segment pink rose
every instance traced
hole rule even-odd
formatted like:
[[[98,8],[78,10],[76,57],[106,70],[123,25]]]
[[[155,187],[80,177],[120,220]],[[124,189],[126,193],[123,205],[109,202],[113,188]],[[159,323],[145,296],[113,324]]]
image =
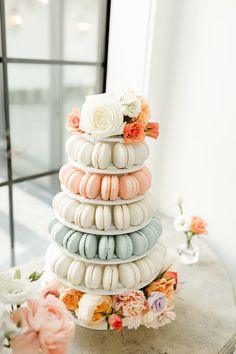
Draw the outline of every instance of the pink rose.
[[[157,139],[159,135],[159,124],[154,122],[150,122],[146,125],[145,132],[146,136],[153,137],[151,138]]]
[[[118,332],[122,330],[123,326],[123,322],[121,317],[120,316],[116,314],[112,314],[112,315],[108,317],[108,322],[110,326],[113,330],[118,331]]]
[[[199,217],[193,217],[192,220],[191,227],[191,231],[195,234],[206,234],[209,232],[206,229],[207,224],[204,220]]]
[[[80,126],[80,115],[79,111],[77,107],[74,107],[71,114],[70,113],[67,119],[67,126],[69,130],[76,131],[76,132],[80,131],[79,124]]]
[[[68,352],[70,341],[74,334],[75,328],[73,316],[68,312],[64,304],[54,296],[49,295],[45,298],[36,298],[32,299],[27,302],[27,308],[21,308],[13,312],[11,316],[12,320],[16,323],[21,323],[21,326],[25,328],[25,332],[18,336],[14,337],[11,344],[14,354],[35,354],[40,348],[49,354],[64,354]]]
[[[57,298],[61,297],[60,296],[59,292],[57,292],[59,291],[54,289],[48,288],[46,288],[42,290],[43,297],[45,298],[49,295],[52,295],[56,297]]]

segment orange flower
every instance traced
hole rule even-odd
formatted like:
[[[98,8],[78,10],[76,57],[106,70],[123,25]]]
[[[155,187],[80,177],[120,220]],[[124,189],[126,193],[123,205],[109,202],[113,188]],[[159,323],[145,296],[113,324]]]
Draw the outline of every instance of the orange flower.
[[[157,139],[157,138],[159,135],[159,124],[154,122],[150,122],[146,125],[145,132],[146,136],[153,137],[151,138]]]
[[[149,119],[151,114],[149,106],[146,100],[143,96],[138,96],[139,99],[141,103],[141,111],[138,116],[135,120],[136,122],[143,123],[147,123],[147,122]]]
[[[138,123],[134,122],[134,123],[125,124],[123,132],[124,141],[125,143],[134,142],[140,142],[144,140],[145,139],[144,124],[142,123]]]
[[[109,313],[111,312],[112,306],[112,300],[110,296],[105,296],[102,304],[98,305],[92,316],[92,321],[97,321],[104,317],[104,314]]]
[[[67,289],[63,292],[62,292],[60,296],[60,300],[65,304],[66,308],[70,311],[74,311],[78,308],[80,299],[83,295],[83,293],[75,289],[69,289],[71,288]]]
[[[172,279],[166,279],[164,276],[163,278],[155,280],[144,289],[146,296],[148,296],[153,292],[160,292],[164,294],[168,300],[168,308],[172,307],[173,303],[174,295],[174,289],[175,281],[172,277]]]
[[[68,129],[74,131],[78,132],[80,131],[79,127],[80,123],[80,114],[78,108],[74,107],[71,114],[70,113],[67,119],[67,125]]]
[[[195,234],[206,234],[209,232],[206,229],[207,224],[204,220],[199,217],[193,217],[192,220],[191,227],[191,231]]]
[[[176,272],[170,271],[168,271],[162,276],[168,280],[173,279],[174,281],[174,290],[176,290],[178,283],[178,273]]]

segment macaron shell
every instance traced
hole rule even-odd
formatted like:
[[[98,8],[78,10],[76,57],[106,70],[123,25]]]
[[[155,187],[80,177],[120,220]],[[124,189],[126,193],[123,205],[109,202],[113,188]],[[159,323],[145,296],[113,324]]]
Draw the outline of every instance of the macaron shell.
[[[162,255],[162,254],[155,250],[153,251],[147,256],[152,262],[155,268],[155,271],[159,274],[162,268],[164,263],[164,259]]]
[[[110,265],[106,266],[105,267],[103,271],[102,281],[102,285],[104,290],[113,290],[117,288],[118,282],[118,270],[116,266],[108,266]]]
[[[75,158],[75,154],[77,145],[80,140],[78,136],[76,135],[71,135],[66,141],[65,146],[65,150],[68,155],[73,158]]]
[[[111,176],[104,176],[101,183],[101,198],[106,201],[110,199],[110,191],[111,187],[110,189],[111,183]]]
[[[71,264],[68,270],[67,275],[67,279],[73,283],[74,285],[78,285],[82,283],[83,282],[85,273],[86,267],[85,263],[77,260],[74,260]]]
[[[94,224],[95,214],[95,207],[93,205],[87,204],[82,204],[83,206],[80,219],[81,223],[81,226],[85,228],[89,228]]]
[[[76,209],[74,215],[74,223],[80,226],[81,226],[81,214],[83,210],[83,204],[79,204]]]
[[[123,264],[119,265],[119,278],[122,285],[127,288],[132,288],[136,286],[140,281],[141,277],[140,272],[137,266],[133,263],[126,263],[128,264]]]
[[[110,196],[110,198],[111,202],[112,201],[117,199],[119,192],[119,180],[117,176],[112,175],[111,178]]]
[[[100,286],[102,278],[102,267],[98,265],[94,265],[90,264],[87,268],[85,274],[85,283],[86,287],[94,289],[96,289]]]
[[[130,216],[130,224],[134,226],[136,226],[140,224],[144,221],[143,208],[138,203],[135,203],[128,205]]]
[[[74,170],[73,173],[71,173],[67,181],[66,185],[69,191],[73,192],[71,193],[79,194],[80,188],[80,184],[82,179],[84,175],[84,174],[82,171],[78,170]]]
[[[81,256],[89,259],[94,258],[97,253],[98,244],[96,236],[91,234],[84,234],[81,239],[79,246],[79,251]]]
[[[98,160],[99,162],[99,168],[101,169],[105,169],[109,166],[111,162],[111,158],[112,152],[110,144],[106,143],[102,143],[102,144],[99,150]]]
[[[70,229],[65,235],[63,239],[62,246],[65,248],[67,248],[67,244],[68,240],[74,232],[74,230]]]
[[[150,226],[152,226],[156,231],[159,236],[161,235],[163,229],[162,224],[157,220],[159,219],[152,218],[151,223],[150,221]]]
[[[148,250],[149,246],[148,240],[147,239],[144,233],[139,231],[140,232],[134,232],[130,234],[129,235],[133,245],[133,254],[136,256],[142,255],[143,254]]]
[[[131,175],[123,175],[125,176],[121,176],[119,180],[119,194],[120,198],[124,199],[128,199],[135,198],[139,193],[139,184],[137,179]]]
[[[92,154],[94,146],[95,145],[91,142],[86,140],[83,140],[81,144],[78,147],[77,153],[76,156],[76,160],[80,163],[86,166],[87,166],[91,165],[92,159]]]
[[[113,259],[112,258],[114,254],[115,244],[114,238],[112,236],[108,236],[104,235],[100,238],[98,248],[98,254],[100,259],[104,260],[108,259],[107,260]]]
[[[119,235],[115,237],[115,253],[119,259],[125,259],[130,258],[133,253],[133,244],[129,236],[127,235]]]
[[[133,143],[132,145],[134,152],[134,164],[137,165],[142,164],[148,158],[149,154],[149,150],[148,145],[144,142],[141,142],[137,143]]]
[[[69,222],[72,222],[74,219],[74,214],[78,204],[75,200],[69,198],[65,198],[63,202],[59,207],[58,211],[61,216],[66,220]]]
[[[48,225],[48,230],[50,234],[53,228],[58,222],[58,221],[54,215],[53,214],[49,220]]]
[[[152,277],[152,276],[155,272],[155,268],[150,259],[149,259],[145,257],[145,258],[139,260],[134,263],[138,266],[140,272],[141,280],[142,281],[146,281]]]
[[[73,168],[70,163],[66,163],[68,164],[63,165],[60,170],[59,173],[59,179],[62,184],[64,181],[64,179],[68,172],[71,171],[72,167]]]
[[[85,191],[85,196],[90,199],[95,199],[98,195],[100,191],[101,185],[101,176],[97,174],[93,174],[91,175],[90,175],[88,180],[87,181]]]
[[[56,261],[53,266],[52,269],[52,271],[56,273],[58,277],[66,277],[69,267],[73,260],[72,258],[65,255],[61,255]]]
[[[138,182],[139,186],[139,194],[145,194],[149,189],[151,185],[151,181],[152,179],[148,169],[146,167],[136,172],[132,173],[132,176],[136,178]]]
[[[66,245],[67,249],[70,253],[78,253],[79,251],[79,247],[80,241],[82,237],[83,234],[81,232],[77,231],[75,231],[68,240]]]
[[[133,166],[134,162],[134,151],[131,143],[127,144],[125,146],[127,150],[127,158],[128,156],[127,161],[126,168],[131,168],[129,167]]]
[[[103,206],[103,216],[104,222],[103,220],[104,229],[105,231],[110,229],[111,228],[112,220],[111,208],[108,206]]]
[[[116,143],[115,145],[114,143],[112,154],[113,164],[118,168],[126,168],[126,166],[128,162],[128,153],[125,145],[121,143]]]
[[[152,248],[157,241],[157,233],[155,229],[149,224],[144,228],[143,229],[138,231],[137,233],[141,234],[139,235],[143,234],[145,235],[148,242],[148,247],[149,249]]]
[[[116,228],[120,230],[123,229],[128,228],[130,219],[129,214],[129,209],[127,212],[128,207],[125,205],[115,205],[113,208],[113,221]]]

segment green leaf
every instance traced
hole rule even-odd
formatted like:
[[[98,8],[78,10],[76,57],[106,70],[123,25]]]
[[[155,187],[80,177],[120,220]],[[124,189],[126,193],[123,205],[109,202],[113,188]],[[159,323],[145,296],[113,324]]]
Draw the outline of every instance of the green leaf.
[[[15,270],[14,279],[21,279],[21,272],[19,268],[18,268]]]
[[[41,273],[40,273],[36,271],[35,271],[29,275],[29,279],[31,283],[32,282],[36,281],[40,279],[44,272],[43,270]]]

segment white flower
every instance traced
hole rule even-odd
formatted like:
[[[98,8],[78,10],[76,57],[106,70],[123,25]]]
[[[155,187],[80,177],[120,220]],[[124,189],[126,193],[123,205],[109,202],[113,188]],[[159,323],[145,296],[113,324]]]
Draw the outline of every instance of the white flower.
[[[141,110],[141,103],[140,101],[133,91],[130,90],[130,91],[125,92],[123,96],[121,97],[121,101],[123,113],[126,116],[128,116],[132,118],[138,116]]]
[[[17,326],[10,318],[10,316],[8,312],[6,311],[2,311],[2,309],[0,309],[0,349],[0,353],[2,353],[1,351],[3,347],[5,337],[11,338],[13,335],[22,333],[22,329],[18,327]]]
[[[192,221],[191,217],[185,214],[180,214],[182,215],[177,216],[174,222],[174,225],[176,230],[181,232],[185,232],[190,230],[191,222]]]
[[[173,195],[173,200],[174,204],[176,204],[178,206],[182,204],[183,204],[183,197],[181,193],[177,193]]]
[[[31,293],[30,283],[21,279],[11,279],[4,287],[0,286],[0,301],[5,304],[16,305],[24,303],[24,302],[30,297]]]
[[[123,134],[124,123],[123,118],[122,107],[120,101],[111,94],[105,93],[106,94],[95,95],[86,97],[86,100],[82,107],[80,121],[80,129],[98,138],[105,138],[110,136],[119,135]]]
[[[170,311],[166,311],[160,315],[158,317],[158,313],[154,311],[150,311],[144,315],[142,321],[143,319],[142,323],[145,327],[157,329],[169,323],[173,320],[174,320],[176,316],[174,312]]]
[[[134,316],[124,317],[123,320],[123,325],[129,329],[137,329],[142,323],[142,317],[137,315],[138,316]]]
[[[8,273],[2,273],[4,272],[0,273],[0,288],[5,286],[12,278],[10,274]]]

